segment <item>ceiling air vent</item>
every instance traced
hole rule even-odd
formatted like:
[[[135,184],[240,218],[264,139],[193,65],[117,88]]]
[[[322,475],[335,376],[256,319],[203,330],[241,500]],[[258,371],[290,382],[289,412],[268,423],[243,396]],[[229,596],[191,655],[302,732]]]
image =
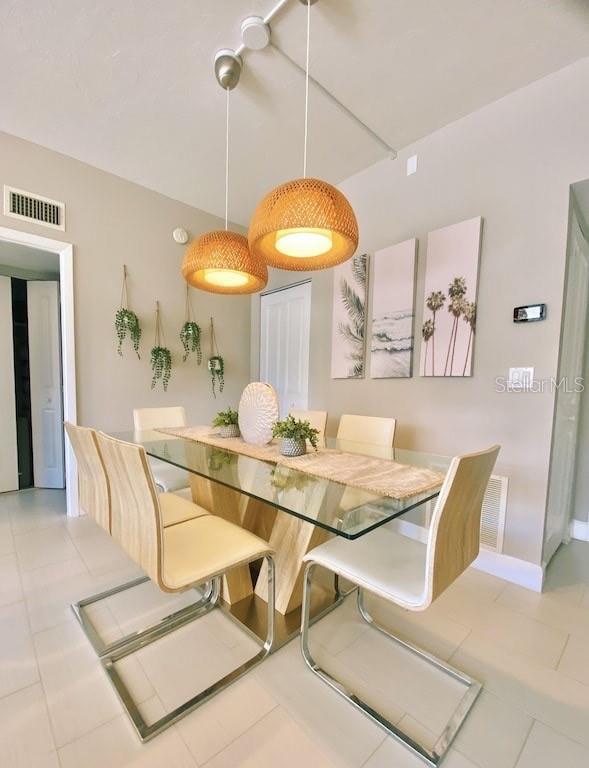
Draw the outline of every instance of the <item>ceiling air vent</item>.
[[[65,207],[64,203],[4,185],[4,215],[22,220],[32,221],[40,225],[65,231]]]
[[[480,542],[482,547],[501,553],[503,548],[503,542],[507,501],[508,478],[503,476],[491,475],[483,501],[481,517],[481,529]]]

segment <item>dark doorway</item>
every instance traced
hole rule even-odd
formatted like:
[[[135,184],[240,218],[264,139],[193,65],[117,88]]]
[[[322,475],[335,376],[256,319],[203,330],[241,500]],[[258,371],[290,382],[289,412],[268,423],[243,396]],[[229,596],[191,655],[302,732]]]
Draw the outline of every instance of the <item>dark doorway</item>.
[[[34,486],[32,439],[30,384],[29,358],[27,292],[27,281],[12,277],[12,301],[15,385],[15,397],[17,428],[17,444],[19,489],[28,488]]]

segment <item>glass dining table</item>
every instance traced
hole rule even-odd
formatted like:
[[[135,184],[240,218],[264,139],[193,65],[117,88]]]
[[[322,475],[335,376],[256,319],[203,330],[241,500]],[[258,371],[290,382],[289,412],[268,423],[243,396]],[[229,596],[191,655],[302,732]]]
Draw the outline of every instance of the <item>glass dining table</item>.
[[[142,445],[149,456],[186,472],[194,501],[213,513],[245,527],[269,541],[275,550],[276,570],[277,648],[299,630],[302,593],[303,556],[312,548],[331,536],[338,536],[353,541],[398,518],[423,527],[427,525],[428,510],[439,493],[439,487],[399,499],[266,461],[192,439],[164,434],[154,430],[113,434],[117,438]],[[268,594],[263,572],[255,573],[243,568],[225,579],[223,593],[225,610],[257,637],[263,637],[266,607],[259,604]],[[421,451],[385,447],[347,440],[343,441],[327,438],[325,447],[363,456],[369,456],[415,467],[423,467],[445,474],[451,458]],[[343,594],[339,584],[326,579],[324,584],[319,581],[311,612],[318,618],[339,603]]]

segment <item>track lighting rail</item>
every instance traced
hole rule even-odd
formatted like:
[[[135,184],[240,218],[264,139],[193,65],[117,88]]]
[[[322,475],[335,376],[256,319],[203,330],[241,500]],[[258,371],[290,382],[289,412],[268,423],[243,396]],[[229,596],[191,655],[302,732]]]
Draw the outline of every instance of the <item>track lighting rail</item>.
[[[352,120],[387,152],[391,159],[396,159],[397,151],[350,109],[332,94],[329,90],[309,74],[309,81],[313,83],[316,89],[333,102],[343,114]],[[231,71],[231,76],[234,80],[235,86],[239,78],[244,54],[249,54],[250,50],[244,42],[234,51],[226,49],[222,52],[225,56],[223,62],[231,66],[232,62],[226,55],[234,57],[235,61],[234,67],[235,73]],[[264,17],[259,19],[260,25],[268,25],[292,0],[279,0]],[[304,76],[306,70],[301,66],[283,50],[271,40],[271,35],[268,42],[274,50],[278,53]],[[228,88],[226,78],[222,83],[219,78],[218,63],[216,69],[216,77],[223,88]],[[299,0],[303,5],[307,5],[307,0]],[[311,0],[312,5],[318,0]]]

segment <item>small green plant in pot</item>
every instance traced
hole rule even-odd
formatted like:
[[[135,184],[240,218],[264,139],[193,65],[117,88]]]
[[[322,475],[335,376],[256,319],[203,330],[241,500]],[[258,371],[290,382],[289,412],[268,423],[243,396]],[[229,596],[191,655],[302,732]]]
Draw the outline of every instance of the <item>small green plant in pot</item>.
[[[290,414],[286,419],[276,422],[273,428],[273,437],[281,438],[280,447],[280,451],[282,455],[293,457],[302,455],[306,453],[306,443],[309,442],[315,450],[317,450],[319,431],[312,427],[308,421],[297,420]]]
[[[221,411],[217,413],[213,420],[212,426],[219,428],[219,432],[220,436],[226,438],[239,437],[240,433],[238,422],[238,412],[230,407],[225,411]]]

